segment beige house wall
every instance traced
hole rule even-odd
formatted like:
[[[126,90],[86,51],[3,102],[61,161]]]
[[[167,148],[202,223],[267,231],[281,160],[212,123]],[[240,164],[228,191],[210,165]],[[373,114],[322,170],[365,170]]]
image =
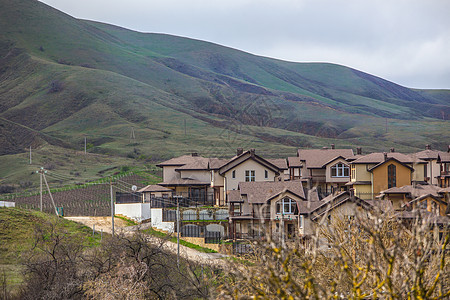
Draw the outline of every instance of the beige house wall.
[[[414,171],[412,174],[412,181],[424,181],[425,178],[424,173],[424,164],[413,164],[412,168],[413,166]]]
[[[181,178],[179,173],[174,170],[180,167],[178,166],[164,166],[163,169],[163,181],[166,182],[170,181],[174,179]]]
[[[350,165],[343,159],[338,159],[326,165],[326,174],[325,172],[326,178],[326,182],[329,183],[335,182],[338,183],[346,183],[350,181],[350,172],[351,174]],[[332,177],[331,174],[331,168],[338,163],[342,163],[348,166],[349,168],[349,176],[347,177]]]
[[[181,171],[180,170],[181,178],[186,178],[195,179],[204,182],[210,182],[211,178],[210,172],[206,170],[194,170],[184,171],[185,170]]]
[[[225,185],[226,191],[233,190],[237,190],[239,182],[245,182],[245,170],[255,170],[255,181],[274,181],[276,176],[274,172],[266,168],[257,162],[250,159],[229,170],[224,174],[225,180]],[[232,178],[232,173],[234,169],[236,172],[236,178]],[[268,178],[263,177],[266,169],[268,172]]]

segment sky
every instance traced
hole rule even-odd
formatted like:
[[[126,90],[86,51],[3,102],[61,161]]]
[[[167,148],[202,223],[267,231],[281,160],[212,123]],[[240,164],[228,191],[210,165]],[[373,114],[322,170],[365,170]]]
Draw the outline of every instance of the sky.
[[[414,88],[450,89],[450,1],[444,0],[231,0],[41,0],[45,3],[74,17],[107,23],[142,32],[164,33],[212,42],[258,55],[296,62],[326,62],[344,65],[375,75],[404,86]]]

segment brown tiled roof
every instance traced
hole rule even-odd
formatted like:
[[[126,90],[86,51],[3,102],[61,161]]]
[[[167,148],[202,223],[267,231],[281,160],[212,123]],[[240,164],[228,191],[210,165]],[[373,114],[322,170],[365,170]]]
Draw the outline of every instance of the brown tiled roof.
[[[362,163],[367,164],[376,164],[380,163],[384,161],[384,153],[380,152],[376,152],[378,153],[372,153],[361,157],[352,162],[354,164]],[[393,158],[402,163],[410,163],[417,162],[426,163],[418,158],[417,161],[414,161],[412,157],[398,152],[388,152],[387,154],[387,158]]]
[[[209,159],[200,156],[184,155],[182,156],[173,158],[169,160],[162,162],[157,165],[158,166],[162,167],[163,166],[181,166],[194,163],[197,162],[205,162],[207,166],[207,164]]]
[[[437,159],[438,155],[443,152],[435,150],[428,149],[416,153],[410,154],[411,157],[421,159],[427,160],[428,159]]]
[[[446,152],[443,152],[439,154],[439,158],[441,162],[448,162],[446,163],[450,162],[450,153]]]
[[[214,170],[218,169],[227,163],[229,160],[220,159],[216,158],[210,158],[209,163],[209,168]]]
[[[240,195],[241,195],[239,190],[231,190],[229,191],[228,192],[228,202],[243,202]]]
[[[147,185],[147,186],[138,190],[138,192],[171,192],[174,191],[170,189],[159,185]]]
[[[304,150],[299,148],[298,152],[298,156],[301,161],[305,161],[306,168],[324,168],[325,164],[329,162],[335,158],[342,156],[343,158],[352,157],[354,156],[352,149],[308,149]]]
[[[412,171],[414,171],[414,169],[410,166],[405,163],[404,163],[393,157],[391,157],[386,160],[383,160],[383,161],[368,169],[366,170],[370,172],[375,169],[381,166],[386,163],[393,161],[395,161],[407,168],[411,170]]]
[[[329,211],[335,208],[348,201],[354,202],[366,208],[372,208],[373,204],[365,200],[361,199],[357,197],[351,197],[348,191],[344,191],[333,194],[326,197],[321,200],[319,205],[309,211],[313,215],[311,219],[314,220],[318,218]]]
[[[271,182],[243,182],[239,183],[239,189],[241,195],[247,195],[247,199],[249,203],[266,203],[270,199],[279,194],[286,191],[289,191],[294,194],[301,198],[305,199],[304,190],[301,181],[275,181]]]
[[[272,164],[279,168],[280,170],[284,170],[288,169],[288,167],[286,159],[267,159],[267,161],[268,161]]]
[[[199,185],[197,186],[206,185],[210,185],[210,182],[203,182],[198,180],[186,178],[187,179],[183,179],[177,178],[178,179],[173,179],[169,181],[159,183],[159,185],[164,186],[180,186]]]
[[[412,198],[414,198],[429,194],[435,196],[439,196],[438,193],[440,192],[441,188],[437,186],[433,185],[423,185],[417,184],[419,185],[408,185],[400,187],[394,187],[383,191],[382,190],[380,194],[407,194],[411,195]]]
[[[289,167],[301,167],[303,165],[299,157],[288,157],[288,163]]]
[[[446,187],[448,188],[442,188],[437,192],[442,193],[450,193],[450,187]]]

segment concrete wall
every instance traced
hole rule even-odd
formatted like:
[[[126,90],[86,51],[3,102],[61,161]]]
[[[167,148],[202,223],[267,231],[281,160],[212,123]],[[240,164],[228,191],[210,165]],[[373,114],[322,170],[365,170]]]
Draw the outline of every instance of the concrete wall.
[[[156,227],[156,228],[167,232],[172,233],[174,232],[175,224],[175,222],[163,222],[163,209],[161,208],[152,208],[151,211],[151,221],[152,227]]]
[[[115,214],[119,215],[123,215],[138,222],[142,222],[143,220],[150,219],[151,215],[150,214],[150,203],[130,203],[126,204],[115,204]]]
[[[0,202],[0,207],[15,207],[15,202],[1,201]]]

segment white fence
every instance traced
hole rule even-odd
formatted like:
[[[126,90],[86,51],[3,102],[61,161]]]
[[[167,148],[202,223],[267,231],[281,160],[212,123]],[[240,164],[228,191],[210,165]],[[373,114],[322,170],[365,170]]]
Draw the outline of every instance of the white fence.
[[[0,201],[0,207],[15,207],[15,202],[4,201]]]

